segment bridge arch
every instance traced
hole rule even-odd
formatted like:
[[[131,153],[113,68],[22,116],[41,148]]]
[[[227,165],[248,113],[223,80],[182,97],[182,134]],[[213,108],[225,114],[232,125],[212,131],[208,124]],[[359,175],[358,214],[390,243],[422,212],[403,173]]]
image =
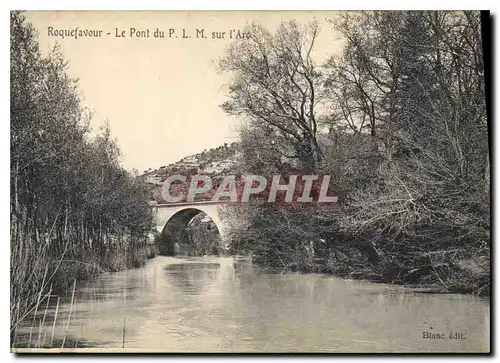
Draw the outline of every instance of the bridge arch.
[[[194,217],[200,213],[204,213],[212,219],[218,230],[224,246],[225,241],[224,226],[219,216],[218,207],[219,203],[214,203],[207,202],[203,203],[184,204],[182,203],[176,204],[152,205],[157,227],[156,228],[160,234],[159,253],[162,255],[175,255],[175,243],[181,239],[188,224]]]

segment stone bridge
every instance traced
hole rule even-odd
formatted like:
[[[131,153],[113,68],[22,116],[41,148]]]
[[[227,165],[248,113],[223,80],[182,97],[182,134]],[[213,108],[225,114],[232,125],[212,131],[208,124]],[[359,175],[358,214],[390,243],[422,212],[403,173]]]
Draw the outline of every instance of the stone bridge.
[[[224,202],[216,201],[207,201],[180,203],[166,203],[160,204],[155,201],[149,203],[153,211],[157,231],[161,236],[161,241],[159,247],[159,253],[162,255],[174,255],[175,251],[175,243],[180,240],[185,229],[193,217],[202,212],[209,216],[216,225],[221,236],[222,243],[224,244],[226,239],[224,225],[219,214],[218,208]]]

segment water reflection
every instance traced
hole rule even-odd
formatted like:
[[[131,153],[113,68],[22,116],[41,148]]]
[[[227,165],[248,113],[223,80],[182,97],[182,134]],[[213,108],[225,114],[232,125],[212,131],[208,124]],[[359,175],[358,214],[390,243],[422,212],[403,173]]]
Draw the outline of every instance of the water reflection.
[[[56,321],[54,326],[55,307],[50,306],[41,335],[36,328],[35,334],[50,340],[53,324],[55,341],[65,336],[70,340],[97,347],[183,352],[437,352],[481,352],[489,350],[489,302],[472,296],[447,294],[423,294],[395,286],[338,279],[330,276],[315,274],[278,274],[266,273],[246,262],[234,262],[229,258],[194,258],[183,260],[170,257],[156,257],[143,268],[103,275],[96,280],[78,286],[68,328],[66,333],[70,304],[65,301],[59,307]],[[422,334],[427,331],[445,333],[447,339],[439,340],[422,339]],[[453,332],[462,332],[467,339],[455,340],[447,338]]]
[[[164,270],[169,283],[173,288],[180,291],[184,294],[191,295],[199,295],[206,288],[213,283],[220,272],[220,265],[217,263],[179,263],[177,264],[170,264],[165,266]]]

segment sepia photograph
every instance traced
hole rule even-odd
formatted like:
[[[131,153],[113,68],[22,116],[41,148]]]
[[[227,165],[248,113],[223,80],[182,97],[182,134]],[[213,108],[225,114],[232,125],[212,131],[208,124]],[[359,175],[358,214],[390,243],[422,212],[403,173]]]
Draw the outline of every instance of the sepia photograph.
[[[491,110],[491,20],[489,11],[455,10],[306,11],[10,10],[10,353],[197,353],[470,354],[491,354]]]

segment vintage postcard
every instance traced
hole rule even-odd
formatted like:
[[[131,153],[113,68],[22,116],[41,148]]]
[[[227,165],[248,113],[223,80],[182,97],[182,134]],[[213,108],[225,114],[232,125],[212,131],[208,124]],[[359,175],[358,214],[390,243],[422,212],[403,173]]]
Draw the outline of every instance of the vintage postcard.
[[[318,353],[490,353],[490,167],[488,90],[490,86],[489,12],[464,11],[10,11],[10,344],[11,352]]]

